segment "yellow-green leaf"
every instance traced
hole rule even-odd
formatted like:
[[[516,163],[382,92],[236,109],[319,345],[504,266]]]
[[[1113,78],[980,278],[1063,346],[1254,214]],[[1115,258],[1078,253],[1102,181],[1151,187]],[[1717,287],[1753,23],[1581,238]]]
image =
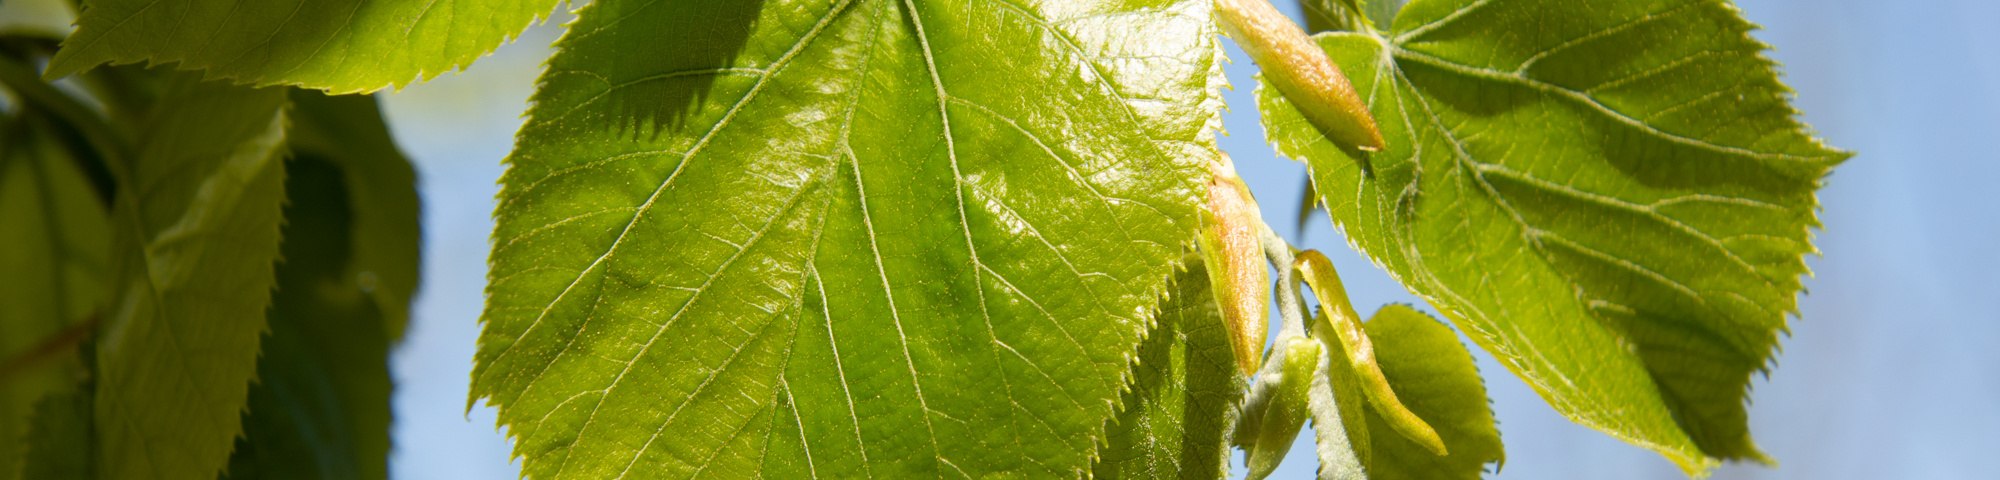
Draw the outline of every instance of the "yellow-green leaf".
[[[1088,473],[1174,267],[1194,241],[1217,117],[1218,46],[1207,0],[1024,4],[986,0],[602,1],[583,8],[551,59],[501,182],[484,324],[471,393],[496,405],[529,478],[804,478],[816,475],[887,478],[1080,477]]]
[[[1177,274],[1144,343],[1140,344],[1129,391],[1123,395],[1118,416],[1109,425],[1092,471],[1096,479],[1146,479],[1219,478],[1227,473],[1229,453],[1226,433],[1235,421],[1244,383],[1234,366],[1230,335],[1206,277],[1209,273],[1200,257],[1186,259],[1186,270]]]
[[[278,252],[283,186],[284,90],[234,87],[175,74],[147,119],[129,170],[123,172],[113,213],[111,306],[96,340],[95,450],[100,479],[212,480],[222,470],[238,432],[248,384],[253,375]]]
[[[1761,43],[1749,36],[1750,25],[1726,2],[1679,0],[1604,3],[1549,0],[1420,0],[1406,5],[1387,32],[1324,33],[1316,39],[1345,70],[1383,128],[1388,148],[1366,157],[1372,175],[1314,129],[1278,94],[1259,90],[1267,131],[1282,154],[1307,161],[1323,204],[1351,241],[1451,320],[1564,414],[1586,425],[1659,452],[1696,474],[1724,459],[1765,459],[1750,440],[1744,401],[1750,376],[1767,365],[1800,289],[1817,205],[1814,193],[1829,169],[1849,154],[1823,146],[1798,122]]]
[[[48,78],[58,78],[105,64],[174,64],[174,68],[205,71],[204,76],[258,86],[293,85],[342,93],[365,92],[403,85],[465,67],[552,12],[559,0],[86,0],[78,24],[46,71]]]
[[[1450,454],[1440,456],[1432,449],[1401,435],[1371,434],[1371,457],[1363,462],[1370,480],[1478,480],[1488,464],[1504,462],[1504,451],[1481,378],[1468,352],[1449,327],[1404,305],[1391,304],[1377,311],[1365,325],[1366,335],[1372,339],[1382,371],[1412,412],[1433,426]],[[1384,416],[1372,411],[1362,415],[1369,431],[1385,433],[1394,427]]]

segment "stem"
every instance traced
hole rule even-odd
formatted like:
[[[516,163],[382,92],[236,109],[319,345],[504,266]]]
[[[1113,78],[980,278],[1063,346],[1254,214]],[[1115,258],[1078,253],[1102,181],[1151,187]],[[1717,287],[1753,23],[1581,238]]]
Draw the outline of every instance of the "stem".
[[[1311,338],[1306,329],[1306,315],[1299,276],[1293,267],[1298,251],[1269,227],[1259,216],[1256,224],[1260,231],[1265,257],[1279,271],[1275,285],[1282,324],[1275,345],[1286,346],[1293,338]],[[1253,379],[1235,429],[1236,444],[1243,445],[1260,435],[1261,421],[1277,395],[1283,374],[1283,362],[1267,358]],[[1341,441],[1333,445],[1321,445],[1321,455],[1331,454],[1333,458],[1319,458],[1323,472],[1337,479],[1365,479],[1359,459],[1345,435],[1346,430],[1339,415],[1313,415],[1315,431],[1339,432],[1334,437]],[[1315,390],[1328,388],[1324,378],[1331,365],[1329,349],[1322,349],[1313,384]],[[1324,396],[1336,403],[1333,409],[1337,411],[1338,399],[1332,396],[1330,390]]]
[[[71,325],[42,340],[27,350],[20,352],[0,362],[0,385],[4,385],[16,375],[57,358],[62,354],[70,352],[83,343],[98,326],[98,321],[93,317]]]
[[[125,137],[107,123],[93,110],[50,85],[41,81],[33,68],[22,60],[0,51],[0,84],[12,90],[28,105],[50,113],[57,121],[56,129],[74,132],[88,152],[78,152],[72,156],[90,179],[93,188],[107,207],[111,202],[115,188],[111,183],[116,181],[116,172],[126,167],[123,146],[128,144]]]

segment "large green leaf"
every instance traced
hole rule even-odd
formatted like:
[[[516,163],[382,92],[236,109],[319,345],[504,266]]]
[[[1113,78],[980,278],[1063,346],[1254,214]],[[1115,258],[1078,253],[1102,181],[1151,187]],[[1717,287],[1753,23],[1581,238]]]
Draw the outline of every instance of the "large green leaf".
[[[1725,1],[1418,0],[1396,15],[1391,31],[1324,34],[1316,38],[1367,98],[1390,144],[1385,152],[1353,159],[1323,139],[1272,89],[1259,89],[1267,130],[1282,154],[1305,160],[1331,217],[1357,246],[1435,306],[1568,417],[1628,441],[1660,452],[1695,473],[1722,459],[1763,459],[1748,434],[1744,401],[1750,376],[1766,365],[1795,302],[1817,208],[1814,192],[1830,167],[1849,155],[1816,142],[1799,121],[1748,23]],[[1374,175],[1364,175],[1360,162],[1372,163]]]
[[[245,403],[245,393],[253,373],[273,280],[273,262],[278,253],[284,173],[282,161],[284,89],[250,89],[199,81],[192,75],[178,75],[163,93],[150,116],[129,170],[123,172],[113,214],[113,276],[111,309],[97,339],[95,421],[99,475],[106,479],[213,479],[227,460]]]
[[[1404,305],[1391,304],[1377,311],[1364,328],[1375,348],[1376,359],[1404,405],[1436,430],[1450,453],[1441,456],[1393,429],[1373,408],[1359,412],[1368,429],[1371,455],[1364,461],[1369,480],[1478,480],[1486,464],[1504,460],[1503,447],[1488,401],[1483,382],[1468,352],[1449,327]]]
[[[396,87],[466,66],[553,11],[560,0],[86,0],[77,28],[45,72],[52,79],[108,63],[178,64],[177,68],[206,70],[206,75],[259,86],[282,84],[349,93]]]
[[[287,141],[291,151],[334,163],[341,173],[353,223],[340,232],[353,238],[352,260],[336,275],[357,286],[375,302],[392,341],[400,337],[408,318],[408,306],[419,281],[420,257],[420,207],[413,168],[392,140],[374,97],[355,95],[328,96],[315,91],[294,89],[289,96],[293,104]]]
[[[385,479],[389,452],[390,384],[387,361],[390,339],[382,327],[384,313],[351,274],[362,248],[350,231],[361,224],[361,213],[349,205],[353,195],[338,164],[303,152],[287,164],[287,201],[277,287],[268,316],[271,331],[263,339],[263,354],[258,362],[257,383],[250,389],[243,436],[238,439],[227,476],[231,479]],[[301,104],[294,111],[303,114],[312,106]]]
[[[75,398],[78,379],[88,376],[76,348],[88,338],[104,294],[110,231],[106,207],[75,159],[57,145],[53,116],[42,115],[38,108],[17,104],[15,115],[0,115],[0,247],[0,313],[0,479],[45,477],[23,476],[30,445],[43,435],[29,433],[39,411],[56,397]]]
[[[1221,78],[1207,0],[1019,4],[996,0],[887,1],[655,2],[605,0],[585,7],[551,59],[503,180],[473,396],[496,404],[530,478],[841,477],[1084,477],[1152,317],[1196,226]]]
[[[1186,261],[1187,270],[1177,275],[1144,342],[1140,345],[1130,389],[1123,396],[1119,413],[1106,432],[1092,475],[1104,479],[1152,479],[1219,478],[1227,474],[1228,444],[1226,436],[1235,420],[1244,386],[1234,362],[1230,336],[1209,282],[1207,269],[1198,256]]]

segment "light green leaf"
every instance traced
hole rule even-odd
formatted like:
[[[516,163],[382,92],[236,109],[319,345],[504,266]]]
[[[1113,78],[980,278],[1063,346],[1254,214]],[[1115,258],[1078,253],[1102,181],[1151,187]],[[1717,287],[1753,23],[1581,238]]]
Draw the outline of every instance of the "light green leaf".
[[[1130,389],[1122,397],[1119,412],[1107,430],[1092,474],[1100,479],[1152,479],[1219,478],[1227,474],[1229,452],[1226,434],[1236,419],[1244,381],[1236,371],[1228,332],[1207,280],[1208,272],[1199,257],[1186,260],[1187,270],[1176,275],[1151,330],[1139,348]]]
[[[384,314],[351,274],[362,247],[351,231],[363,223],[344,177],[352,176],[330,160],[303,153],[287,164],[285,222],[276,290],[268,314],[270,333],[264,337],[256,384],[250,389],[243,436],[238,439],[226,477],[232,479],[385,479],[389,452],[390,388],[387,359],[390,341],[382,325]],[[294,111],[302,113],[313,107],[301,103]]]
[[[421,235],[419,223],[421,214],[413,167],[397,148],[385,124],[374,97],[355,95],[328,96],[315,91],[294,89],[290,94],[292,127],[288,134],[288,146],[301,157],[313,157],[334,163],[342,173],[353,224],[341,231],[352,237],[353,258],[338,275],[347,283],[356,284],[376,302],[391,341],[400,338],[408,317],[408,306],[419,281]]]
[[[284,192],[282,159],[284,89],[250,89],[196,81],[193,75],[178,75],[163,93],[146,125],[130,170],[122,173],[113,217],[113,301],[97,341],[95,419],[99,475],[106,479],[213,479],[223,467],[239,429],[246,389],[253,374],[273,278]]]
[[[67,150],[56,145],[55,118],[32,106],[18,105],[15,115],[0,115],[0,247],[0,314],[0,479],[48,477],[23,476],[30,446],[43,436],[29,433],[41,407],[56,396],[74,397],[79,379],[87,376],[76,346],[89,338],[105,288],[110,229],[104,202]]]
[[[1324,480],[1364,480],[1364,467],[1372,458],[1372,434],[1366,421],[1367,399],[1362,380],[1355,369],[1346,367],[1352,362],[1344,348],[1325,348],[1323,357],[1308,393],[1308,410],[1311,415],[1318,461],[1317,478]],[[1322,319],[1317,318],[1310,324],[1324,328],[1332,328]],[[1396,432],[1384,430],[1383,435],[1397,435]]]
[[[1086,474],[1175,265],[1192,242],[1217,119],[1218,52],[1207,0],[1025,5],[996,0],[607,2],[585,6],[551,59],[503,181],[472,395],[497,405],[529,478],[960,477],[1080,477]]]
[[[1375,347],[1377,361],[1406,406],[1435,429],[1450,454],[1442,456],[1405,436],[1399,435],[1379,413],[1371,409],[1364,412],[1372,454],[1365,462],[1369,480],[1478,480],[1486,464],[1504,461],[1504,451],[1482,380],[1469,353],[1449,327],[1404,305],[1391,304],[1380,309],[1363,327]]]
[[[1512,0],[1419,0],[1398,14],[1391,32],[1322,34],[1318,39],[1368,100],[1390,143],[1386,152],[1352,159],[1321,138],[1273,90],[1260,88],[1260,104],[1271,139],[1283,154],[1307,161],[1324,204],[1351,241],[1452,320],[1567,417],[1658,452],[1695,474],[1723,459],[1764,459],[1749,439],[1743,399],[1750,376],[1767,364],[1799,289],[1817,206],[1814,193],[1826,171],[1849,154],[1821,145],[1798,120],[1748,24],[1727,3],[1702,1],[1582,2]],[[1364,176],[1358,162],[1372,163],[1374,175]]]
[[[205,70],[205,78],[224,78],[252,86],[293,85],[342,93],[365,92],[392,86],[398,87],[466,66],[552,12],[560,0],[87,0],[76,30],[46,70],[47,78],[59,78],[103,64],[146,62],[150,65],[177,63],[176,69]]]

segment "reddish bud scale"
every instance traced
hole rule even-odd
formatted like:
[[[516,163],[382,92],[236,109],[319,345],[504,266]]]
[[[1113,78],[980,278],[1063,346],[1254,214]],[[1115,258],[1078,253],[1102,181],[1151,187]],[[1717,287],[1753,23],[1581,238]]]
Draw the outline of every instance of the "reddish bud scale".
[[[1253,200],[1232,167],[1225,161],[1211,165],[1212,178],[1208,185],[1209,220],[1199,238],[1203,259],[1209,270],[1211,286],[1228,328],[1234,357],[1241,373],[1247,377],[1253,375],[1260,365],[1267,326],[1268,307],[1270,300],[1270,283],[1262,248],[1260,220]]]
[[[1370,112],[1339,68],[1304,31],[1265,0],[1214,0],[1224,31],[1260,65],[1263,75],[1312,123],[1338,146],[1372,152],[1382,150],[1385,142]]]

